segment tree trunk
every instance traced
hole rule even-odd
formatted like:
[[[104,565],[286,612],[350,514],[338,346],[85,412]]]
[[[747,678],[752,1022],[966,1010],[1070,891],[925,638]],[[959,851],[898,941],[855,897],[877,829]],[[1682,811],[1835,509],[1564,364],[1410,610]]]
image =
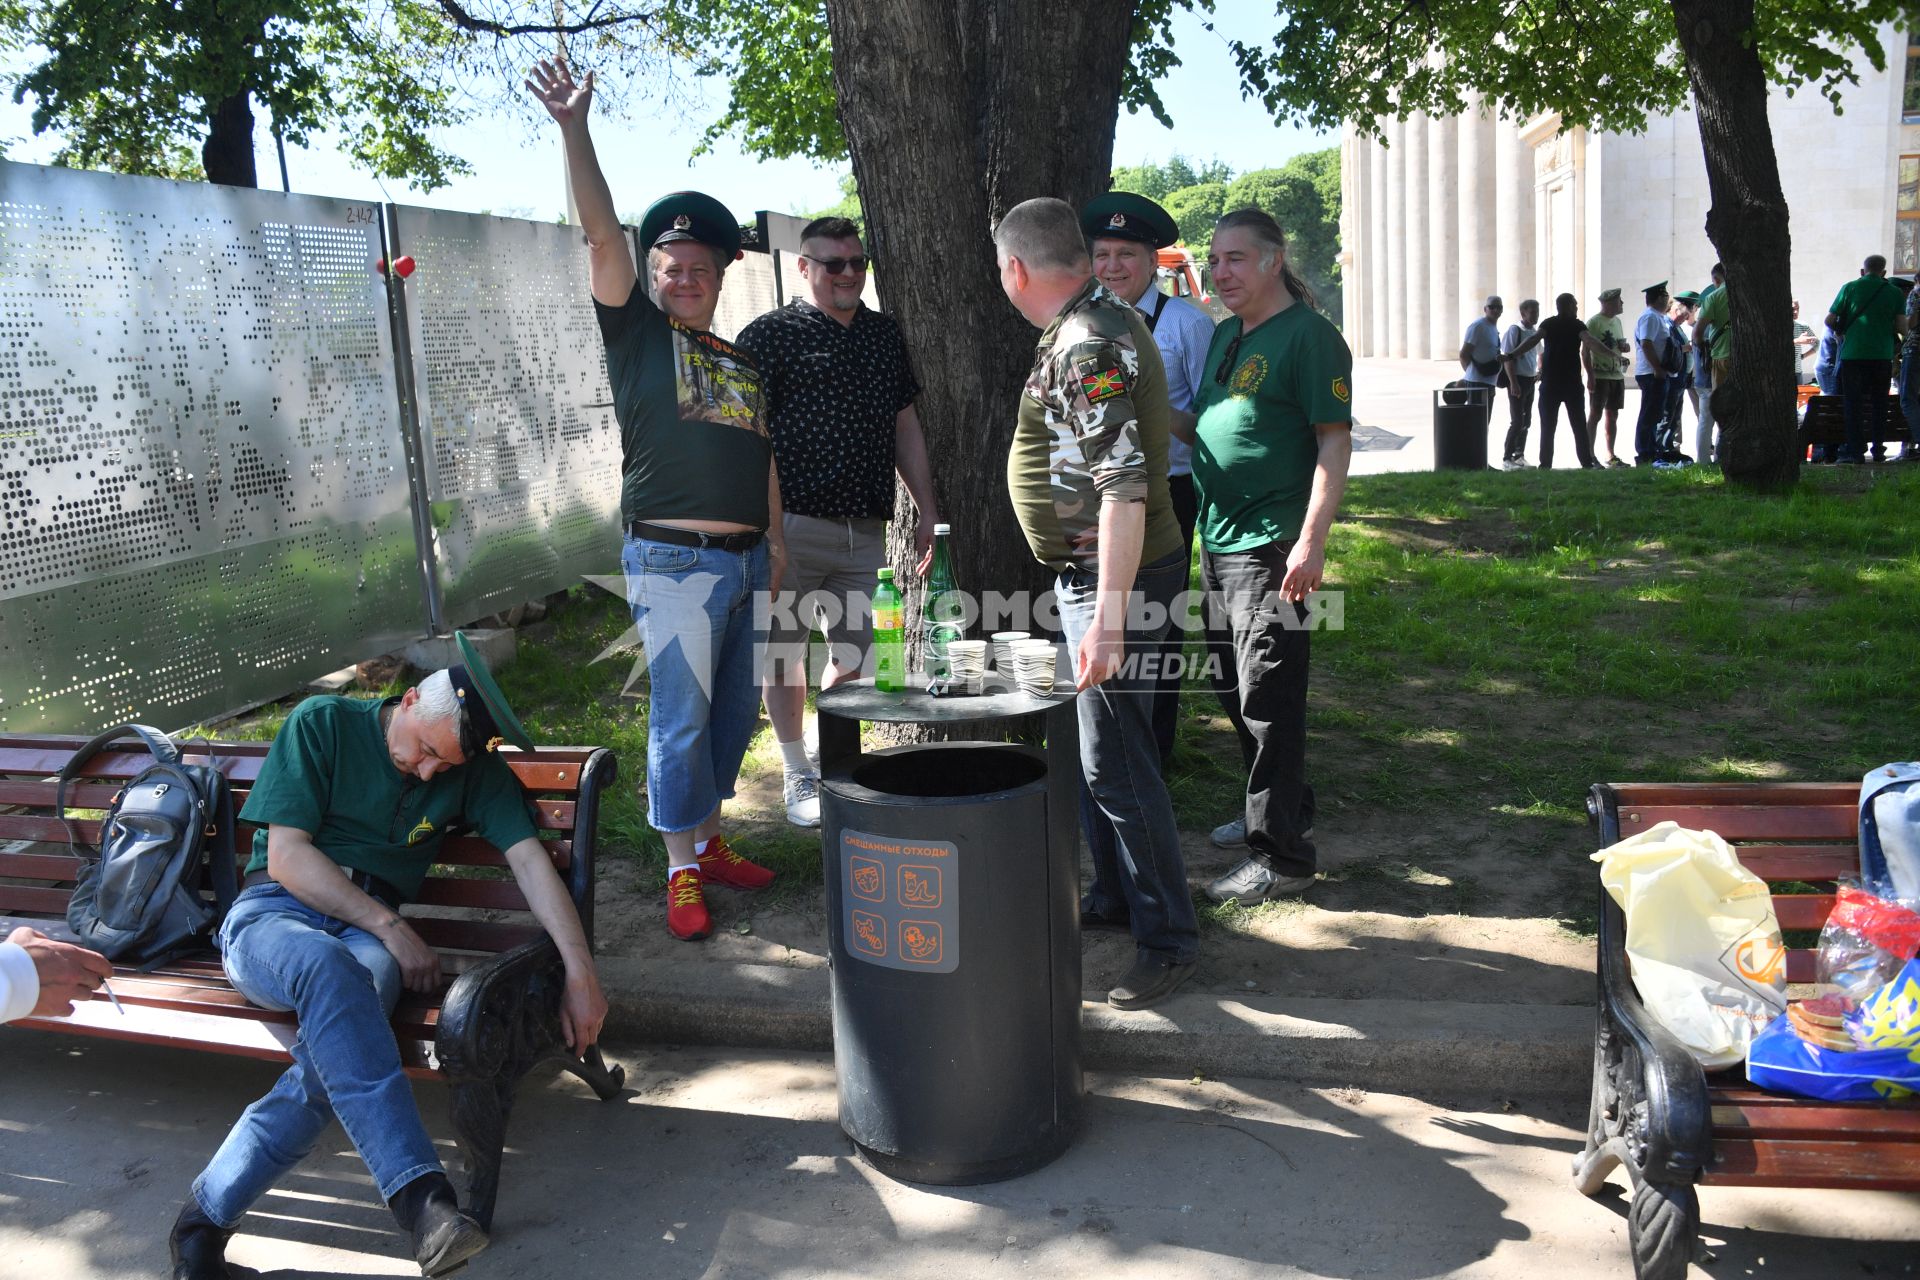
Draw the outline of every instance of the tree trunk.
[[[1108,0],[826,0],[839,106],[885,306],[901,326],[924,392],[919,402],[942,519],[952,524],[957,577],[968,593],[1039,594],[1051,578],[1033,559],[1013,514],[1005,483],[1005,465],[1022,388],[1038,334],[1004,299],[990,230],[1007,209],[1028,198],[1053,195],[1078,206],[1108,187],[1121,80],[1130,44],[1133,4]],[[896,523],[889,553],[902,582],[913,583],[912,524]],[[918,624],[919,592],[908,591],[908,626]]]
[[[1712,394],[1713,413],[1722,433],[1721,458],[1726,478],[1741,487],[1762,492],[1786,492],[1796,484],[1799,470],[1792,351],[1789,224],[1768,116],[1765,72],[1758,55],[1744,40],[1754,25],[1754,0],[1672,0],[1679,40],[1686,57],[1700,128],[1712,202],[1705,226],[1725,269],[1732,325],[1731,378]]]
[[[253,131],[254,119],[248,90],[244,88],[217,103],[210,120],[210,129],[202,148],[202,160],[207,182],[246,187],[258,187]]]

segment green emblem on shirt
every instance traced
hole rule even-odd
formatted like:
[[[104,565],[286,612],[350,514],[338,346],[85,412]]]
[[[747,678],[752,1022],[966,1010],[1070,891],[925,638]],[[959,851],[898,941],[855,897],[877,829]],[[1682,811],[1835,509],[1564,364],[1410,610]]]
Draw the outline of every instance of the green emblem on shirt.
[[[1232,392],[1238,396],[1250,396],[1255,394],[1263,383],[1268,370],[1268,364],[1264,356],[1252,353],[1240,366],[1233,376],[1231,382]]]
[[[423,819],[413,827],[408,836],[406,843],[410,846],[418,844],[430,838],[434,832],[434,824],[429,820]]]

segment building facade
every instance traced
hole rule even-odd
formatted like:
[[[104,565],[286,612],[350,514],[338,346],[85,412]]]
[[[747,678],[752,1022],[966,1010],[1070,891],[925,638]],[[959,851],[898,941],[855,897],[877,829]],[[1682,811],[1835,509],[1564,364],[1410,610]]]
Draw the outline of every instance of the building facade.
[[[1583,317],[1597,310],[1600,290],[1620,286],[1635,311],[1635,290],[1665,278],[1674,290],[1705,287],[1716,253],[1704,230],[1710,198],[1697,121],[1692,109],[1652,119],[1642,134],[1616,134],[1564,128],[1554,113],[1514,122],[1473,105],[1459,118],[1388,121],[1381,141],[1343,131],[1342,280],[1346,337],[1357,356],[1453,360],[1486,295],[1501,294],[1511,321],[1522,298],[1538,298],[1549,315],[1556,294],[1575,293]],[[1806,321],[1816,324],[1835,294],[1871,252],[1886,255],[1895,274],[1920,268],[1920,47],[1889,26],[1881,31],[1888,70],[1879,73],[1863,60],[1838,114],[1817,92],[1771,90],[1769,112],[1790,218],[1793,288]]]

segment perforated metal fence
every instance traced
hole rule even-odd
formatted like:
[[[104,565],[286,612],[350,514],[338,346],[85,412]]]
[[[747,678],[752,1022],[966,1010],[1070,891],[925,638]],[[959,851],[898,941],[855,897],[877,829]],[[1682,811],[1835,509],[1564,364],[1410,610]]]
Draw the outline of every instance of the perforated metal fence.
[[[91,731],[123,718],[179,727],[281,696],[328,670],[618,568],[619,443],[578,229],[513,220],[0,162],[0,732]],[[730,332],[778,301],[777,274],[766,254],[752,254],[729,275],[716,327]],[[419,265],[393,298],[377,264],[404,252]]]
[[[420,584],[400,437],[394,430],[397,396],[385,292],[373,267],[382,251],[377,207],[348,202],[0,163],[0,730],[81,730],[132,715],[174,726],[276,695],[313,675],[418,635]]]

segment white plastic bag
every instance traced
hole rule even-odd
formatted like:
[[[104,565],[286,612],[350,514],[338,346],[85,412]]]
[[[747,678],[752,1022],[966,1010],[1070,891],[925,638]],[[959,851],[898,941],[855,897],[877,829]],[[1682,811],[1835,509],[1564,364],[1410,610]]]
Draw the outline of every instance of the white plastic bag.
[[[1749,1042],[1785,1008],[1785,951],[1766,883],[1742,866],[1731,847],[1714,832],[1689,830],[1669,821],[1663,823],[1591,855],[1600,865],[1601,882],[1626,914],[1626,946],[1636,989],[1651,1014],[1709,1070],[1742,1062]]]

